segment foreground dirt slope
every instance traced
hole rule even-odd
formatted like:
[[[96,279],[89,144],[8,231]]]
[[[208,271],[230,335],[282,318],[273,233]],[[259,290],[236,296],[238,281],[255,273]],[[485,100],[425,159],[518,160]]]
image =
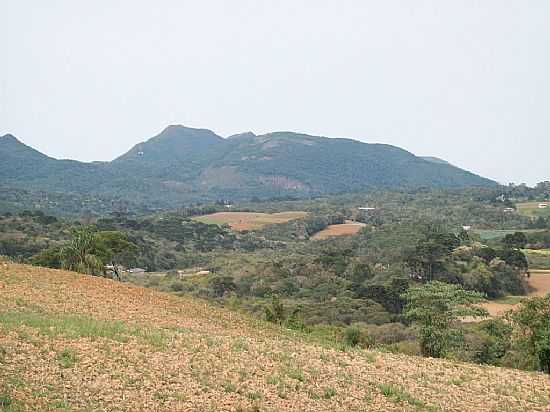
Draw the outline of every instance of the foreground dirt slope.
[[[550,411],[550,378],[541,374],[364,351],[339,351],[310,344],[286,331],[208,305],[200,301],[176,297],[108,280],[71,273],[0,262],[0,402],[4,402],[4,410],[16,411],[80,410],[85,411],[215,411],[219,410],[262,411],[394,411]]]

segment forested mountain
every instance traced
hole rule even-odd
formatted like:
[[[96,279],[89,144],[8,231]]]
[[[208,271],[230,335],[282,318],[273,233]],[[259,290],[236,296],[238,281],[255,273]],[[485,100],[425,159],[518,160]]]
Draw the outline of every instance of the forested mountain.
[[[492,186],[494,182],[448,164],[428,161],[399,148],[382,144],[368,144],[353,140],[320,137],[290,132],[277,132],[259,136],[249,132],[229,137],[225,139],[206,129],[197,129],[180,126],[169,126],[158,135],[133,147],[130,151],[111,162],[84,163],[75,161],[53,159],[25,145],[12,135],[0,136],[0,183],[7,187],[22,189],[102,196],[108,196],[158,207],[172,207],[188,202],[223,199],[263,198],[283,196],[300,197],[352,191],[367,191],[374,188]]]

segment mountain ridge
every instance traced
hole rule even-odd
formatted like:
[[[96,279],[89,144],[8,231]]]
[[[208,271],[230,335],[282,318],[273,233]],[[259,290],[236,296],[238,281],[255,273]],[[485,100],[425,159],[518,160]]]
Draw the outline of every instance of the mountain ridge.
[[[186,202],[209,201],[220,199],[268,198],[288,195],[302,197],[385,188],[494,186],[495,182],[446,163],[427,160],[396,146],[377,143],[366,143],[347,138],[334,138],[282,131],[258,135],[248,132],[223,138],[209,129],[170,125],[154,136],[133,146],[130,150],[109,162],[84,162],[54,159],[26,145],[11,134],[3,136],[0,142],[0,155],[4,160],[0,166],[0,182],[18,188],[117,196],[163,207],[174,207]]]

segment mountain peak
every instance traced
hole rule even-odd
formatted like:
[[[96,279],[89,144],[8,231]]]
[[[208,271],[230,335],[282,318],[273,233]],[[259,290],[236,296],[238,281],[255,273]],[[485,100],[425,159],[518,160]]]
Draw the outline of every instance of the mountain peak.
[[[5,141],[9,141],[21,143],[14,135],[8,133],[0,137],[0,140]]]
[[[169,125],[163,129],[163,131],[157,136],[168,135],[180,135],[185,134],[202,133],[215,134],[211,130],[202,128],[195,128],[189,127],[179,124],[175,124],[173,125]]]
[[[115,160],[120,161],[129,160],[142,162],[188,161],[200,156],[212,146],[224,141],[224,139],[213,132],[211,130],[187,127],[182,125],[169,125],[160,133],[146,141],[135,146],[130,151]]]

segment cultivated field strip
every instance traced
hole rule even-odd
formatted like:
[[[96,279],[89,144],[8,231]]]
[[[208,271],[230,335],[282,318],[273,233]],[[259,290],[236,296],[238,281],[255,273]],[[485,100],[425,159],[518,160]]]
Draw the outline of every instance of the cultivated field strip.
[[[439,360],[357,350],[344,351],[314,344],[291,332],[210,305],[198,300],[178,297],[104,279],[10,263],[0,263],[0,392],[9,397],[13,410],[54,411],[387,411],[550,411],[550,378],[541,374]]]

